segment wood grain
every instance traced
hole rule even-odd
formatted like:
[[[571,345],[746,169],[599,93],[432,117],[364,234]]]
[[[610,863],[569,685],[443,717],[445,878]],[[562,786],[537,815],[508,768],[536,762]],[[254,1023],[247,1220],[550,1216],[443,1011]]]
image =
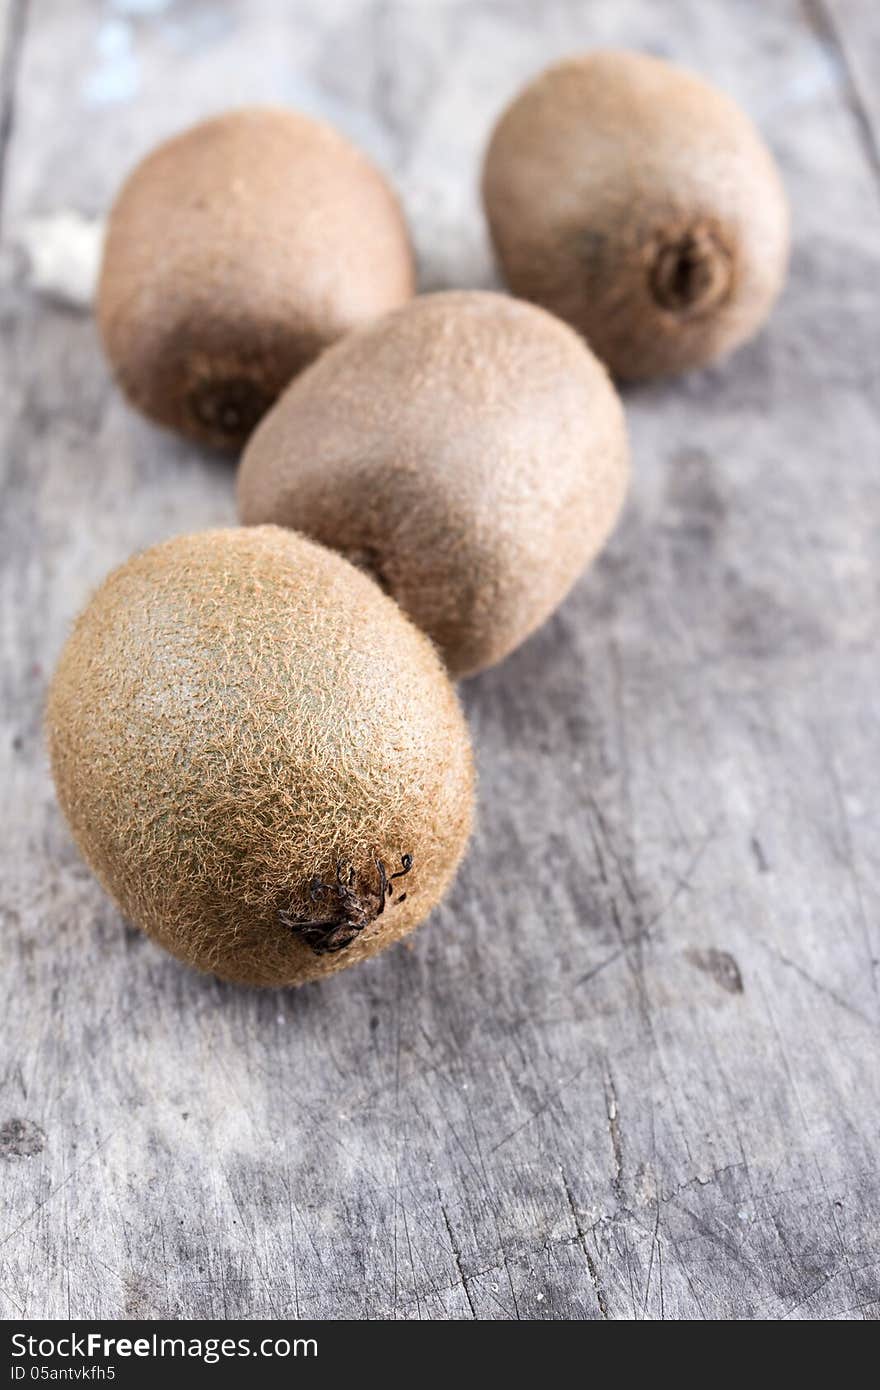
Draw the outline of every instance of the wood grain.
[[[0,1310],[8,1317],[873,1318],[880,1308],[880,871],[878,655],[880,197],[839,44],[856,54],[874,7],[835,5],[836,49],[812,10],[789,3],[544,3],[511,3],[142,4],[44,0],[16,13],[24,39],[6,67],[12,119],[4,183],[2,460],[2,1059],[0,1071]],[[414,223],[424,286],[494,283],[475,191],[479,152],[492,117],[524,78],[550,58],[602,41],[645,46],[697,67],[745,103],[777,152],[793,204],[795,244],[790,284],[768,329],[724,367],[626,395],[636,458],[632,499],[613,545],[552,622],[507,663],[464,688],[481,768],[481,815],[472,851],[450,899],[413,945],[297,994],[248,993],[187,972],[123,925],[79,860],[54,802],[39,725],[47,678],[73,616],[108,568],[161,536],[233,520],[231,467],[135,420],[109,382],[90,319],[32,294],[19,233],[28,217],[103,211],[126,167],[158,137],[202,113],[242,99],[283,100],[328,115],[393,172]]]

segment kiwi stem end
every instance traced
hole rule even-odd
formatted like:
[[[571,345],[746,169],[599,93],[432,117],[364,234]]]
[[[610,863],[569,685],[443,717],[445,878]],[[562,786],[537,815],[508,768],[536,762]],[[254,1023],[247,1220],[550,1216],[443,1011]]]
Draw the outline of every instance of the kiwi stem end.
[[[732,287],[733,271],[732,257],[716,231],[705,225],[698,224],[670,238],[662,234],[654,244],[649,274],[649,280],[652,296],[661,308],[680,317],[687,317],[708,312],[718,307],[728,295]]]
[[[313,903],[331,894],[337,914],[329,918],[295,918],[282,909],[278,914],[279,921],[301,939],[316,955],[336,953],[349,947],[363,930],[384,912],[387,899],[393,898],[393,882],[406,876],[414,866],[412,853],[401,856],[401,869],[389,875],[382,860],[375,859],[378,881],[378,887],[357,891],[355,866],[341,859],[337,864],[334,883],[328,884],[316,874],[309,885],[309,897]],[[399,903],[405,901],[407,895],[403,892],[395,901]]]

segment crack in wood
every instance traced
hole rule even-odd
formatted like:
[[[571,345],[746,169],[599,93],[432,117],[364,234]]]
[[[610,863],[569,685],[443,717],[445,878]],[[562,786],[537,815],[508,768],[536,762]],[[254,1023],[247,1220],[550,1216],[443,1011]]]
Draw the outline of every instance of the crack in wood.
[[[604,1087],[607,1123],[611,1142],[615,1169],[611,1184],[614,1192],[619,1199],[622,1195],[623,1151],[619,1114],[619,1105],[613,1077],[609,1067],[605,1078]]]
[[[607,1302],[599,1277],[598,1268],[589,1251],[586,1241],[586,1234],[581,1223],[567,1176],[564,1169],[560,1168],[562,1183],[571,1212],[577,1234],[575,1238],[580,1245],[585,1258],[590,1278],[596,1297],[601,1316],[604,1320],[609,1318]]]
[[[468,1281],[463,1269],[460,1249],[454,1235],[451,1223],[446,1206],[439,1188],[437,1190],[439,1204],[444,1220],[450,1243],[451,1250],[460,1279],[461,1286],[465,1294],[470,1310],[472,1318],[476,1320],[477,1315],[468,1284]]]

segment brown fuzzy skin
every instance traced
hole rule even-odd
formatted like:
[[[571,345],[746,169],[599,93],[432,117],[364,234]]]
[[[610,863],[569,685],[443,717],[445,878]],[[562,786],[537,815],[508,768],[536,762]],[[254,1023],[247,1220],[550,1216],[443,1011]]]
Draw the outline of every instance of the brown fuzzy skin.
[[[123,186],[110,217],[97,300],[97,315],[106,353],[117,380],[134,405],[157,422],[214,446],[235,447],[244,441],[259,418],[296,373],[337,338],[404,302],[415,291],[412,253],[399,203],[383,175],[359,150],[328,125],[290,110],[248,107],[210,119],[161,144],[138,165]]]
[[[790,214],[775,162],[747,115],[729,99],[699,78],[651,56],[631,52],[597,51],[551,67],[525,88],[498,121],[484,162],[483,195],[493,242],[512,291],[545,306],[578,329],[616,376],[623,379],[648,378],[702,366],[731,351],[758,330],[782,287],[788,262]]]
[[[174,539],[133,558],[109,576],[76,623],[51,683],[46,724],[58,798],[84,857],[124,913],[179,959],[233,981],[262,985],[297,985],[370,957],[420,924],[440,899],[465,849],[472,817],[473,773],[468,732],[455,694],[433,648],[373,582],[343,559],[288,531],[265,527],[213,531]],[[303,932],[281,919],[325,923],[338,914],[337,872],[354,869],[348,901],[366,927],[338,953],[316,954]],[[400,870],[404,854],[414,862],[378,915],[379,868]]]
[[[254,435],[243,457],[238,484],[239,513],[245,524],[274,522],[295,528],[346,554],[369,571],[440,648],[452,675],[469,675],[501,660],[546,619],[605,541],[620,510],[629,474],[623,410],[604,369],[567,326],[533,306],[500,294],[461,291],[425,295],[332,348],[291,386]]]

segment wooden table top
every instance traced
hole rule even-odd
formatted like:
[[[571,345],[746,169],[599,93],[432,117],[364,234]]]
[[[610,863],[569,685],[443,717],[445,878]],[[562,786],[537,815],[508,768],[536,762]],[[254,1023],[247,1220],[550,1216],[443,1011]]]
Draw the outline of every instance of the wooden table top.
[[[0,1313],[12,1317],[697,1318],[875,1318],[880,1308],[880,810],[876,793],[880,763],[880,391],[880,9],[869,0],[751,3],[472,0],[443,3],[168,3],[164,0],[6,0],[0,317],[3,589],[1,783]],[[331,118],[392,173],[414,225],[423,288],[496,284],[475,188],[481,147],[495,114],[525,78],[554,57],[599,43],[645,47],[697,68],[744,103],[777,153],[793,206],[794,250],[789,285],[765,332],[724,366],[625,394],[634,448],[633,495],[612,545],[550,624],[506,663],[463,687],[482,778],[478,833],[453,893],[412,945],[297,993],[246,992],[188,972],[124,924],[81,862],[55,803],[40,728],[47,679],[75,613],[111,566],[166,535],[233,521],[232,467],[135,419],[110,382],[88,310],[40,269],[40,252],[67,219],[87,237],[126,170],[157,139],[207,112],[248,100],[282,101]]]

